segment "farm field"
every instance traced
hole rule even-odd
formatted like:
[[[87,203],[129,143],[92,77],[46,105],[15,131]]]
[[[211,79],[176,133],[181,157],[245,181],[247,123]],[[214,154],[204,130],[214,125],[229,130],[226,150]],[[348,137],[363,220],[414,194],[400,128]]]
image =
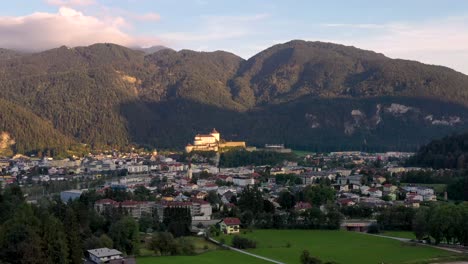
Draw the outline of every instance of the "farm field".
[[[241,235],[257,241],[257,248],[249,250],[249,252],[287,263],[299,263],[300,254],[306,248],[311,254],[325,261],[333,261],[343,264],[380,263],[416,263],[426,261],[432,259],[437,259],[441,260],[454,255],[452,253],[430,247],[408,244],[395,240],[358,233],[342,231],[308,230],[256,230]],[[232,237],[225,237],[226,243],[229,244]]]

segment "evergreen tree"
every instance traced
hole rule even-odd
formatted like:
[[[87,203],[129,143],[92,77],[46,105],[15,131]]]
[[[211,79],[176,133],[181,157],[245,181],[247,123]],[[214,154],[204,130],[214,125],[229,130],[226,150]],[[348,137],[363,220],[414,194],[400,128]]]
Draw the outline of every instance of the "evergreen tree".
[[[82,241],[80,235],[80,227],[77,221],[75,212],[71,208],[67,208],[65,214],[64,223],[67,242],[68,248],[68,258],[71,264],[75,264],[82,263],[83,251]]]

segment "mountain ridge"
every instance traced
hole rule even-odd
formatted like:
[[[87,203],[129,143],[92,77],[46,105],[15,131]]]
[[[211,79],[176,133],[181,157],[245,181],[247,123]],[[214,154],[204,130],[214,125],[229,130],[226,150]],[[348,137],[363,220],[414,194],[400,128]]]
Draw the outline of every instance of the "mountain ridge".
[[[148,54],[143,51],[108,43],[72,48],[62,47],[38,53],[20,55],[0,60],[0,98],[13,106],[17,105],[41,119],[48,121],[57,132],[80,143],[87,143],[94,147],[123,145],[133,143],[171,148],[182,148],[203,127],[220,127],[228,138],[238,139],[241,134],[250,144],[259,145],[277,140],[295,147],[305,149],[321,149],[320,140],[313,140],[309,137],[323,138],[324,133],[337,138],[337,148],[396,149],[408,144],[407,149],[414,149],[432,138],[468,128],[468,76],[445,67],[429,65],[407,60],[391,59],[382,54],[353,47],[329,43],[294,40],[275,45],[246,60],[232,53],[223,51],[205,52],[165,49]],[[18,128],[5,123],[0,129],[9,133],[16,139],[21,133]],[[393,130],[401,126],[402,131],[397,131],[393,140],[384,130]],[[411,128],[420,130],[420,139]],[[323,142],[333,143],[333,139],[322,139]],[[25,153],[37,150],[24,148]],[[325,149],[333,149],[333,145],[327,145]],[[228,119],[233,125],[225,124]],[[173,125],[177,130],[167,128]]]

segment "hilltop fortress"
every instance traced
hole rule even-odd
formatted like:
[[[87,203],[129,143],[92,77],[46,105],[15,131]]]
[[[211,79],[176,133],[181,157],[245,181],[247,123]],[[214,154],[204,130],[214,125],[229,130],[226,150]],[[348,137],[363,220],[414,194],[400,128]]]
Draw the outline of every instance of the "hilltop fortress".
[[[194,139],[193,144],[188,144],[185,148],[186,152],[189,153],[193,151],[215,151],[217,152],[225,148],[246,148],[246,143],[243,141],[225,141],[220,138],[220,133],[214,128],[210,134],[197,134]]]

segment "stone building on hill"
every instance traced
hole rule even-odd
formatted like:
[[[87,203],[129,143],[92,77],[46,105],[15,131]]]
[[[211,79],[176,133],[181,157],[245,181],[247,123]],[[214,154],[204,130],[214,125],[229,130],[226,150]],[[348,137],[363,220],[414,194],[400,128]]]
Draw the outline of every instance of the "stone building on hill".
[[[220,133],[214,128],[210,134],[197,134],[194,139],[193,144],[188,144],[185,148],[186,152],[189,153],[193,151],[213,151],[217,152],[225,148],[246,148],[246,143],[243,141],[225,141],[220,138]]]

